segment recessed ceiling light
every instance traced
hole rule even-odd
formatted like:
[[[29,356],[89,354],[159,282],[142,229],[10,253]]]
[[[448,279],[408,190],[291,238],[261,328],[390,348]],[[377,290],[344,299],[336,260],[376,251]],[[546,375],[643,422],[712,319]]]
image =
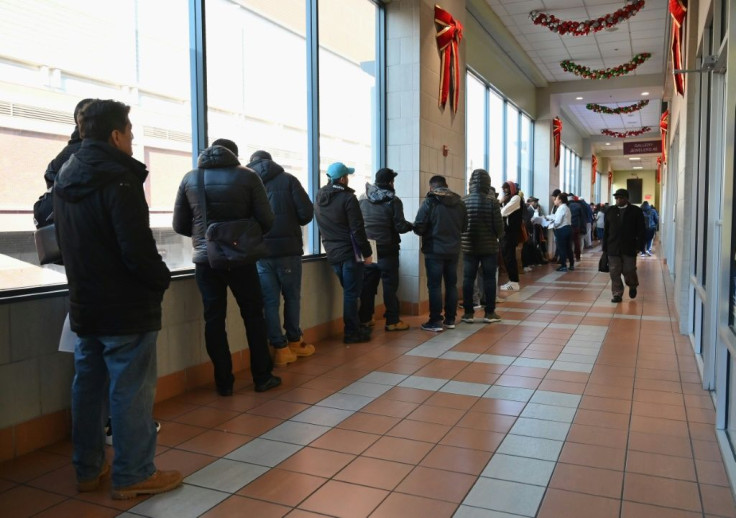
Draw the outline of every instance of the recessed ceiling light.
[[[643,91],[641,95],[644,96],[648,96],[649,94],[649,92],[647,91],[644,92]]]
[[[605,144],[606,146],[610,146],[611,145],[610,142],[606,142]]]
[[[583,100],[583,97],[582,96],[578,96],[574,99],[579,100]]]
[[[639,161],[642,159],[639,157],[630,157],[629,160],[632,161]]]
[[[641,166],[633,166],[632,169],[639,170],[644,168]]]

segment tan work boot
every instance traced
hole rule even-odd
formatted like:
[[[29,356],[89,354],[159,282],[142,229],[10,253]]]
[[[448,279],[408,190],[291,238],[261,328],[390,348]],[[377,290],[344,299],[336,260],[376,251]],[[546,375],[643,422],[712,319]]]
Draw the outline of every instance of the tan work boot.
[[[150,495],[157,494],[169,491],[181,485],[183,478],[180,472],[175,470],[167,471],[157,470],[154,474],[144,481],[129,486],[112,489],[112,498],[116,500],[121,500],[134,498],[143,495]]]
[[[78,481],[77,488],[78,492],[89,492],[96,491],[99,487],[103,479],[107,478],[110,474],[110,467],[109,462],[105,461],[98,476],[92,479],[84,481]]]
[[[274,348],[274,365],[279,367],[284,366],[297,360],[297,355],[288,347],[284,347],[280,348]]]
[[[291,351],[298,357],[305,357],[313,355],[315,352],[315,348],[313,344],[309,344],[302,340],[298,341],[288,342],[288,346]]]

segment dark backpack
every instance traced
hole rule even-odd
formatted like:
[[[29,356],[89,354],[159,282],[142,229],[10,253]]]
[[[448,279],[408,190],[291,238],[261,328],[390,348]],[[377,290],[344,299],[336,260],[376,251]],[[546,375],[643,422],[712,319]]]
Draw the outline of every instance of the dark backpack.
[[[34,219],[34,223],[37,229],[53,224],[53,184],[44,194],[40,196],[38,200],[34,204],[33,209]]]

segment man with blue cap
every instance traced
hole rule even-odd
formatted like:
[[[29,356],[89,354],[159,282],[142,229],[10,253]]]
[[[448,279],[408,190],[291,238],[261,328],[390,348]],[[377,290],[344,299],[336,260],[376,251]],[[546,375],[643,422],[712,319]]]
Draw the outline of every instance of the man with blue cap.
[[[328,261],[332,266],[343,288],[344,344],[366,342],[370,340],[370,328],[361,327],[358,314],[358,303],[362,290],[364,266],[372,263],[372,250],[367,238],[362,214],[354,190],[348,186],[349,176],[356,171],[339,161],[330,165],[327,170],[329,182],[318,191],[314,205],[316,219],[320,230],[322,243],[326,251]]]

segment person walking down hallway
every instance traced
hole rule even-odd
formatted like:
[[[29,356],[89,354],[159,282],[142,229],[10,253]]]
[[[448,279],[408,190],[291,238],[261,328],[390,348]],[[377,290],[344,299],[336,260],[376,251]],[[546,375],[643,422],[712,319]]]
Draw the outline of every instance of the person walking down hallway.
[[[458,300],[457,281],[457,270],[459,255],[461,248],[461,235],[467,228],[467,215],[465,205],[460,196],[449,189],[446,180],[443,176],[436,175],[431,178],[429,184],[430,189],[418,211],[414,224],[414,232],[421,237],[421,249],[425,257],[425,265],[429,298],[429,320],[421,325],[421,329],[434,332],[441,332],[444,328],[455,329]],[[445,287],[444,308],[444,321],[442,313],[443,308],[442,285],[443,279]]]
[[[263,238],[268,250],[268,256],[259,260],[257,266],[263,297],[265,317],[269,341],[274,350],[274,364],[281,367],[298,359],[314,354],[316,348],[303,340],[300,325],[300,313],[303,247],[301,226],[308,224],[312,219],[314,210],[310,199],[298,179],[285,171],[282,166],[272,160],[270,153],[260,150],[252,154],[248,167],[257,172],[264,184],[275,219],[273,226]],[[282,331],[279,311],[282,293],[284,298],[283,325]]]
[[[242,264],[228,269],[214,269],[209,264],[206,240],[206,224],[252,218],[259,224],[264,235],[272,227],[274,218],[263,183],[254,171],[240,165],[237,145],[229,139],[218,139],[198,156],[198,168],[187,173],[182,179],[176,198],[173,219],[173,229],[179,234],[192,237],[196,281],[201,294],[204,310],[206,350],[213,364],[216,389],[220,396],[232,396],[234,380],[231,355],[226,331],[227,291],[229,286],[238,305],[245,326],[250,356],[250,368],[256,392],[262,392],[278,386],[282,380],[272,374],[272,361],[269,354],[260,283],[255,263]],[[207,206],[201,207],[201,199]]]
[[[343,289],[343,299],[344,343],[348,344],[366,342],[370,340],[371,328],[360,326],[358,306],[363,284],[364,268],[373,262],[371,246],[367,238],[362,213],[354,190],[348,186],[349,176],[355,172],[355,168],[349,168],[339,161],[330,165],[327,170],[329,182],[318,191],[314,207],[323,245],[326,251],[328,261],[332,266]]]
[[[399,286],[399,266],[400,234],[407,233],[413,229],[412,223],[405,220],[402,201],[395,193],[393,180],[398,174],[388,167],[376,171],[375,184],[366,183],[366,193],[360,197],[359,203],[364,220],[367,237],[376,241],[377,256],[370,265],[365,267],[364,278],[359,314],[361,325],[370,325],[373,319],[378,282],[382,281],[385,310],[385,331],[399,331],[408,330],[409,326],[399,319],[399,301],[396,294]]]
[[[516,255],[516,249],[519,243],[523,221],[522,212],[523,200],[518,193],[518,185],[513,182],[504,182],[502,185],[503,196],[501,200],[501,214],[503,218],[505,230],[503,239],[501,241],[501,250],[504,263],[508,274],[509,280],[505,285],[500,286],[500,290],[509,291],[517,291],[520,289],[519,280],[518,265]]]
[[[112,100],[95,100],[82,110],[78,120],[84,140],[55,178],[54,209],[57,232],[68,278],[71,328],[77,336],[74,358],[75,374],[72,386],[72,425],[73,461],[79,492],[95,491],[111,471],[105,457],[105,423],[109,415],[115,430],[114,456],[112,472],[112,498],[123,499],[168,491],[182,484],[182,475],[177,471],[160,471],[155,467],[156,429],[152,414],[157,377],[156,341],[161,325],[163,295],[170,282],[170,272],[158,252],[149,223],[149,213],[143,186],[148,174],[145,165],[132,157],[133,134],[128,105]]]
[[[624,290],[624,284],[621,279],[622,275],[625,283],[629,288],[629,295],[633,300],[637,295],[638,279],[636,265],[637,253],[643,252],[645,244],[645,227],[644,216],[641,209],[637,206],[629,203],[629,192],[625,189],[618,189],[614,194],[615,204],[608,209],[605,216],[604,237],[601,250],[607,254],[612,284],[612,302],[616,303],[621,302]]]

